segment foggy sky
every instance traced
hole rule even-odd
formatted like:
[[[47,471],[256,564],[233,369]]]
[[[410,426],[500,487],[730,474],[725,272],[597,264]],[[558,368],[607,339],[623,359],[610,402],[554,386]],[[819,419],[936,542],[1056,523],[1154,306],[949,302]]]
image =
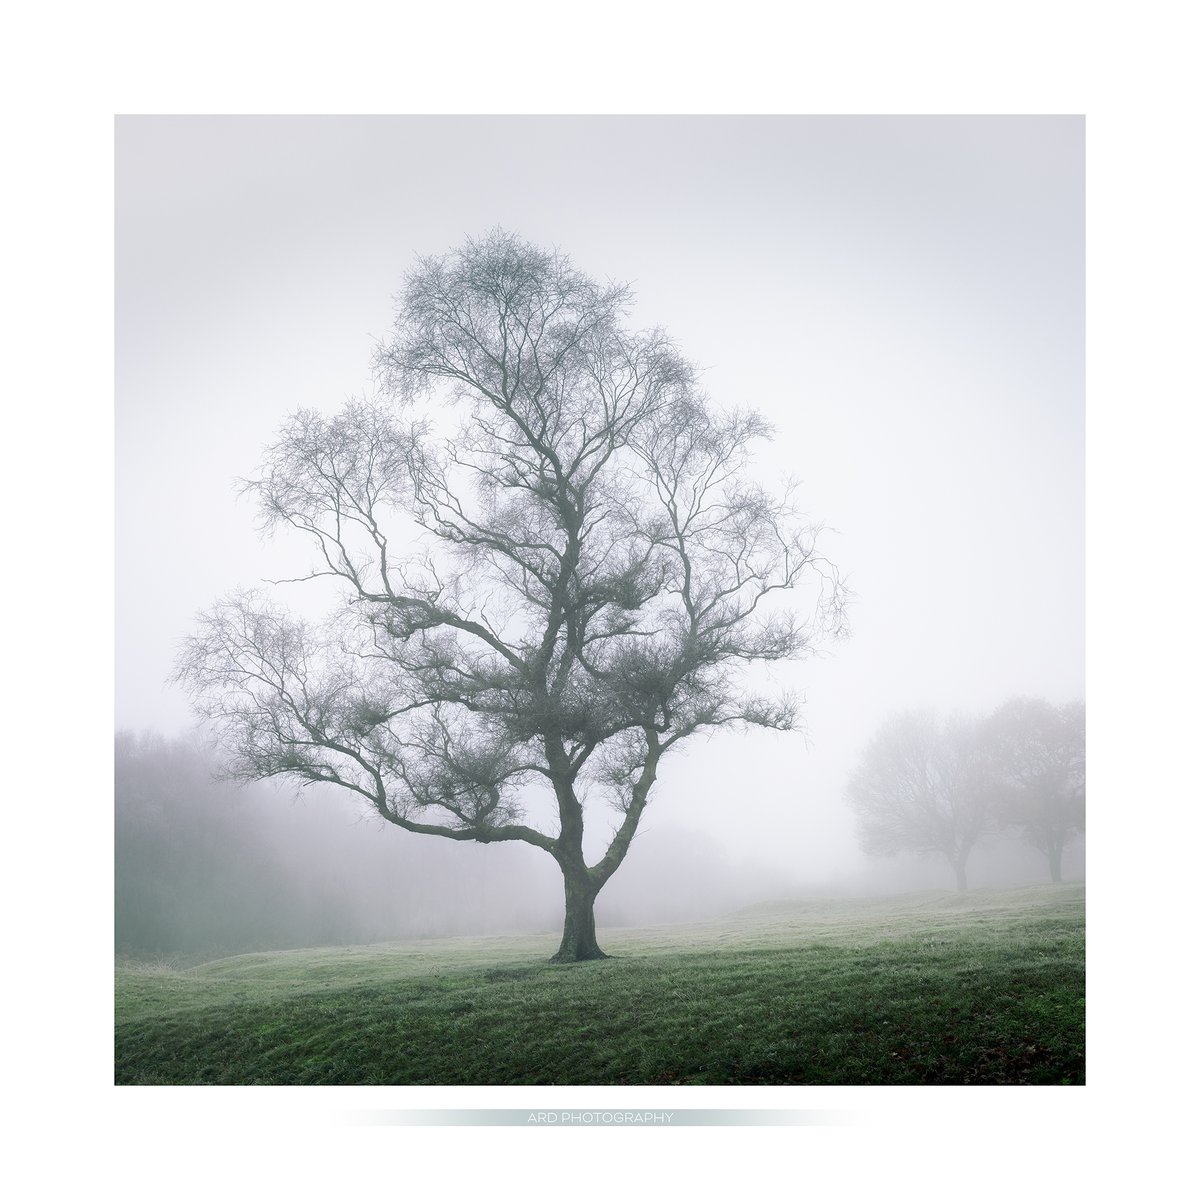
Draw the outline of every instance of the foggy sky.
[[[284,416],[301,405],[331,411],[368,386],[369,354],[391,325],[394,297],[417,253],[439,253],[496,225],[567,252],[582,271],[633,283],[639,300],[631,324],[666,326],[684,353],[705,367],[705,387],[720,404],[756,406],[777,426],[776,441],[758,457],[761,478],[798,477],[805,510],[831,527],[824,550],[850,578],[853,636],[819,659],[775,669],[778,682],[804,692],[807,734],[720,734],[665,762],[639,839],[692,829],[714,835],[732,811],[733,831],[719,835],[730,861],[816,885],[862,869],[841,789],[865,742],[888,713],[912,707],[980,713],[1019,693],[1061,702],[1083,694],[1083,119],[1072,118],[135,118],[117,121],[117,726],[177,733],[193,724],[185,698],[166,684],[177,642],[191,630],[195,613],[231,589],[301,572],[311,552],[301,540],[259,541],[251,507],[234,499],[233,478],[252,474]],[[278,599],[307,612],[304,588],[287,587]],[[603,830],[613,817],[599,808],[588,819]]]

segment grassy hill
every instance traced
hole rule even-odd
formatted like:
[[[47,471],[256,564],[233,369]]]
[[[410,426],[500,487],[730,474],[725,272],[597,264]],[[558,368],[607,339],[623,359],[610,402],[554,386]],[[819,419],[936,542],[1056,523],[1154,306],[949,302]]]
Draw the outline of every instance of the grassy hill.
[[[965,894],[928,893],[884,899],[763,904],[706,924],[600,931],[609,961],[551,966],[557,935],[449,939],[241,955],[179,970],[161,966],[120,966],[116,978],[116,1082],[124,1084],[1057,1084],[1084,1082],[1084,888],[1071,884]]]

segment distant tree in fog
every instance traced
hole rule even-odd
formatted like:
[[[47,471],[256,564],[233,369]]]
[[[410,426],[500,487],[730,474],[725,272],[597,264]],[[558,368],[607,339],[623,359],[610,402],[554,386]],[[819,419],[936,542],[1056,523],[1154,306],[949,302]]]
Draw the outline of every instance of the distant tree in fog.
[[[847,787],[847,799],[857,819],[860,843],[867,854],[889,856],[902,852],[943,855],[954,870],[958,891],[967,890],[966,864],[973,849],[983,835],[995,826],[997,787],[986,744],[975,724],[961,719],[942,722],[929,713],[907,713],[888,720],[870,742]]]
[[[985,722],[985,734],[992,744],[993,762],[1004,791],[999,815],[1003,823],[1016,829],[1047,858],[1053,882],[1062,882],[1062,855],[1066,846],[1085,829],[1085,709],[1081,701],[1055,706],[1043,700],[1020,698],[1005,703]]]
[[[595,937],[593,902],[628,852],[664,758],[691,737],[727,726],[792,727],[795,701],[756,694],[745,677],[749,665],[804,656],[820,634],[840,632],[842,589],[836,572],[817,550],[817,528],[797,513],[791,491],[775,496],[745,475],[753,446],[771,431],[756,412],[719,410],[698,387],[695,370],[660,329],[634,333],[624,327],[630,291],[579,274],[565,258],[498,231],[445,256],[423,259],[407,278],[392,339],[378,351],[380,399],[351,403],[333,418],[305,410],[290,418],[249,490],[269,527],[297,529],[316,546],[316,565],[306,578],[334,580],[347,600],[322,626],[308,625],[251,593],[214,606],[181,654],[177,671],[244,778],[284,777],[340,785],[405,831],[462,841],[524,841],[553,855],[565,879],[565,921],[558,961],[604,957]],[[590,866],[583,855],[584,798],[606,798],[618,816],[607,850]],[[806,622],[778,602],[781,594],[810,582],[814,608]],[[539,789],[554,816],[539,824],[527,807]]]

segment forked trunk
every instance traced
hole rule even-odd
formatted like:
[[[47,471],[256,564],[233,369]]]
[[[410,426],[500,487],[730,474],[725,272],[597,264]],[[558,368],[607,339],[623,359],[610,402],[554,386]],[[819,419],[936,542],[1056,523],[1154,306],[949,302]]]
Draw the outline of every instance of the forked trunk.
[[[575,962],[608,958],[599,947],[596,938],[594,914],[594,903],[597,891],[588,878],[585,870],[569,870],[564,867],[565,899],[565,913],[563,937],[558,951],[552,958],[552,962]]]

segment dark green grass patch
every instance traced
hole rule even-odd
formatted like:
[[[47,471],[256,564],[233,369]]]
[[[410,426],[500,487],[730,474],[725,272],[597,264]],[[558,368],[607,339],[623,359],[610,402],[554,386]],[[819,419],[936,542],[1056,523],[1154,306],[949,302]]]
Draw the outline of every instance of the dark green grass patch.
[[[602,941],[617,958],[574,965],[550,965],[553,938],[480,939],[245,956],[183,970],[123,970],[118,973],[116,1080],[128,1084],[1058,1084],[1084,1082],[1083,888],[1067,886],[954,897],[907,897],[887,902],[762,907],[710,925],[613,932]]]

